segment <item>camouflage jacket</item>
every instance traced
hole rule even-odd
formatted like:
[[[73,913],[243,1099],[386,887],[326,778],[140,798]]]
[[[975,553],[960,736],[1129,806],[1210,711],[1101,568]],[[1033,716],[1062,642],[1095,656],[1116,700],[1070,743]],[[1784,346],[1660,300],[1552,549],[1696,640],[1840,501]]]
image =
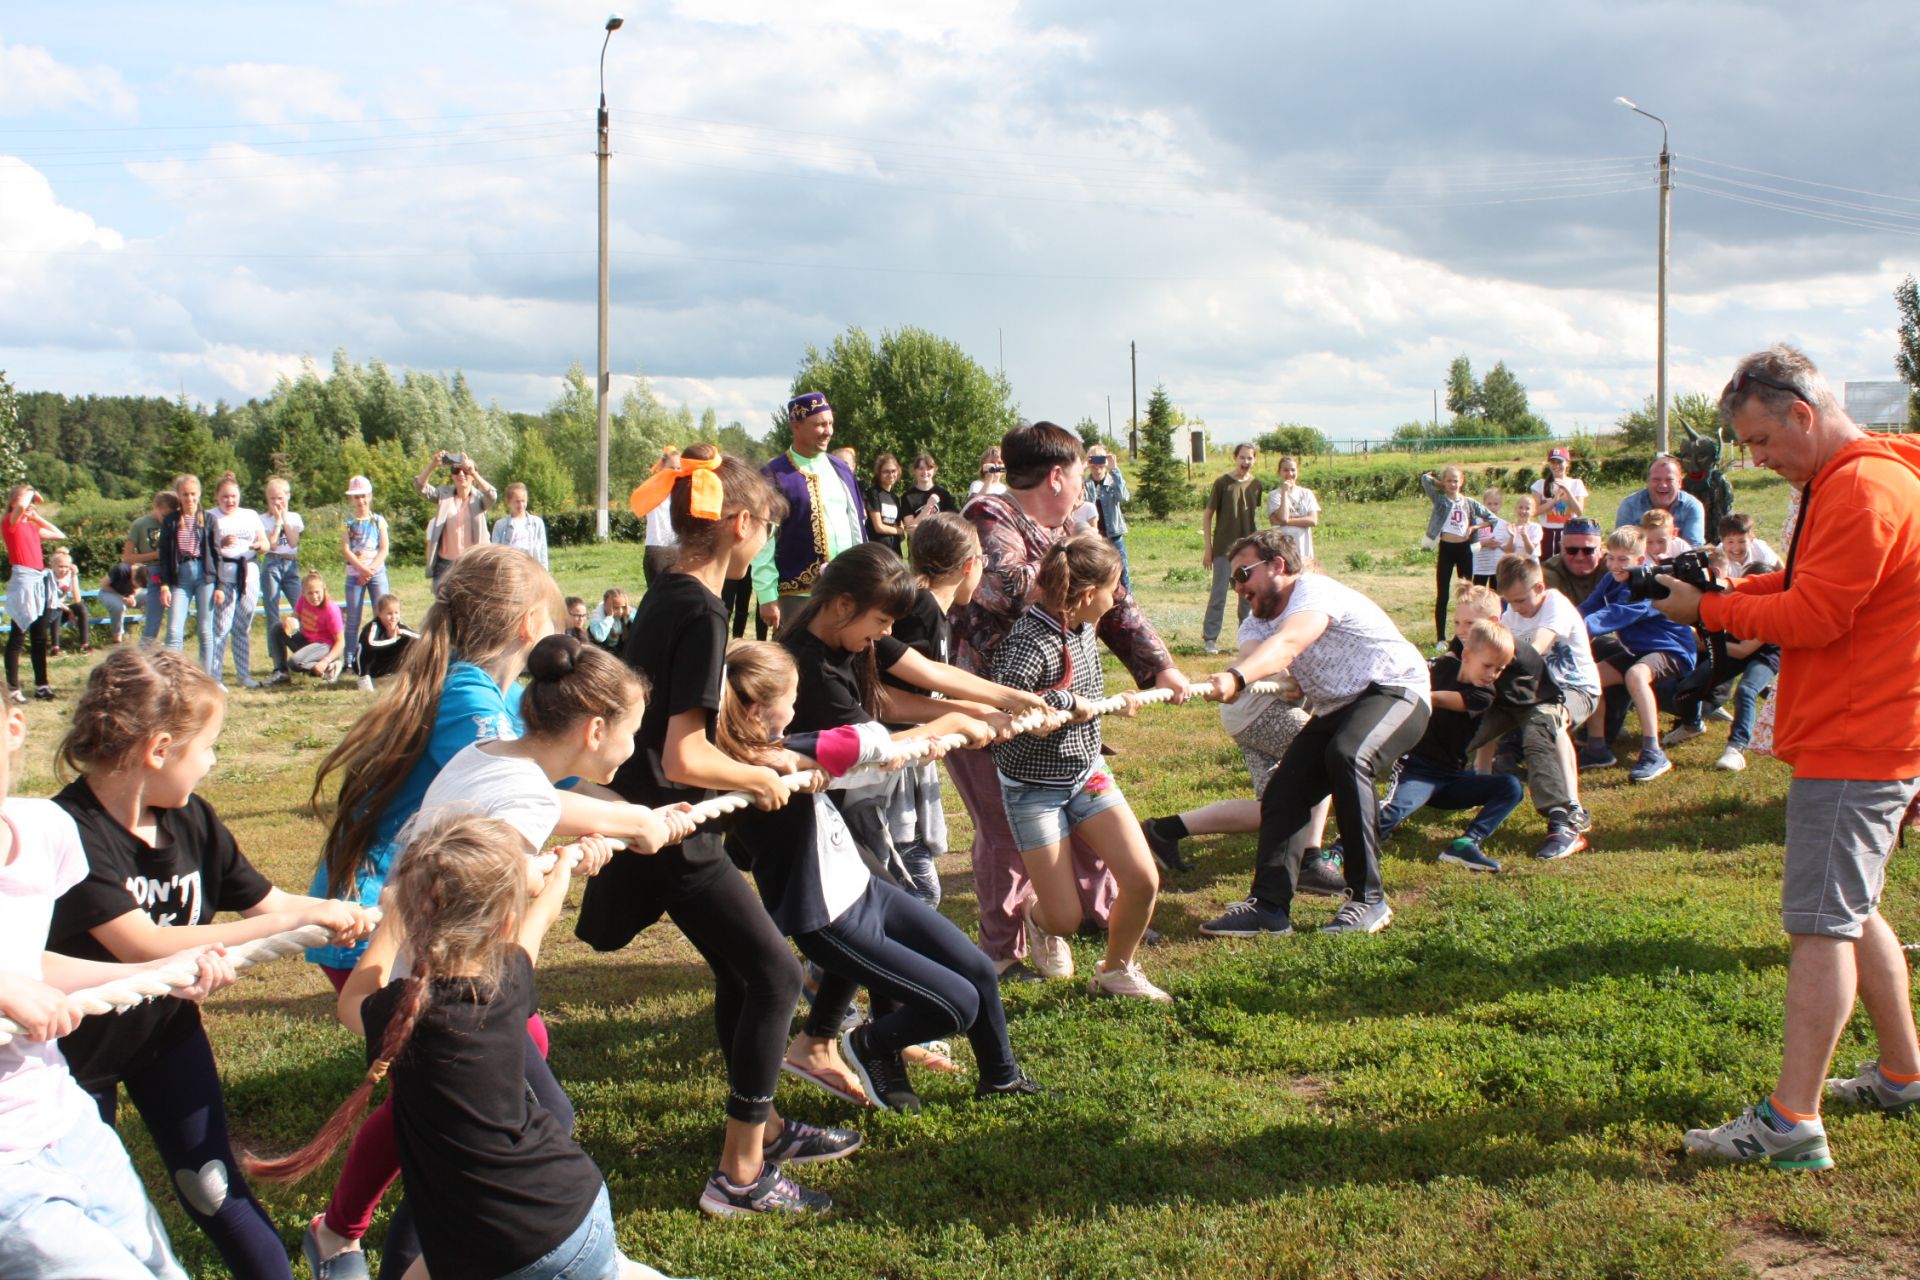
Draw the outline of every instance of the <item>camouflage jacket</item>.
[[[982,494],[970,499],[961,512],[977,529],[985,560],[985,572],[970,604],[956,608],[951,617],[956,639],[956,664],[975,674],[991,679],[993,652],[1026,610],[1043,553],[1064,531],[1039,527],[1008,495]],[[1141,687],[1149,687],[1160,672],[1174,666],[1168,650],[1124,587],[1111,610],[1098,621],[1098,638],[1114,653]]]

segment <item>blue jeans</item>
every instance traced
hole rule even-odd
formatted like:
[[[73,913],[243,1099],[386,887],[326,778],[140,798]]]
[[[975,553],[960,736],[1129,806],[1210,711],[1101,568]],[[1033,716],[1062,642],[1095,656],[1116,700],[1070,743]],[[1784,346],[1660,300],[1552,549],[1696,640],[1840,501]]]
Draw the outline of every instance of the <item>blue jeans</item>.
[[[1227,599],[1232,596],[1236,602],[1237,622],[1244,622],[1251,609],[1249,601],[1232,590],[1230,579],[1230,561],[1226,556],[1220,555],[1213,558],[1210,594],[1203,618],[1202,642],[1210,646],[1217,645],[1221,636]],[[1237,632],[1229,640],[1228,649],[1238,648]]]
[[[266,555],[258,560],[262,600],[265,610],[268,653],[275,673],[285,673],[287,669],[287,643],[280,627],[281,607],[283,601],[290,612],[300,597],[302,572],[297,558]]]
[[[624,1259],[617,1246],[608,1193],[603,1185],[586,1216],[568,1238],[547,1253],[524,1266],[500,1276],[498,1280],[619,1280],[621,1263]]]
[[[1480,806],[1480,812],[1466,830],[1466,836],[1477,844],[1484,843],[1522,800],[1524,786],[1518,778],[1507,775],[1443,771],[1411,755],[1403,759],[1379,816],[1379,839],[1384,843],[1399,824],[1418,809],[1428,806],[1443,810],[1462,810]]]
[[[225,657],[230,641],[233,654],[236,679],[243,685],[251,682],[251,628],[255,610],[255,597],[250,580],[251,563],[230,564],[224,561],[220,567],[224,599],[214,607],[212,650],[208,671],[217,681],[221,680]],[[225,581],[231,573],[232,582]]]
[[[1750,745],[1759,701],[1778,676],[1777,668],[1761,663],[1753,662],[1748,664],[1737,685],[1733,698],[1733,721],[1729,731],[1728,746],[1743,751]]]
[[[149,582],[144,591],[144,599],[142,623],[142,642],[150,642],[161,636],[166,613],[161,604],[161,585],[150,577]],[[153,568],[150,564],[149,569],[150,575]]]
[[[1000,775],[1003,803],[1016,846],[1022,853],[1065,842],[1073,829],[1100,813],[1127,803],[1111,773],[1097,762],[1086,777],[1069,784],[1044,784],[1023,782]]]
[[[343,657],[346,671],[355,669],[363,606],[368,601],[377,606],[379,599],[390,592],[387,572],[384,566],[370,579],[362,583],[350,569],[346,579],[343,623],[345,631],[344,639],[345,647]]]
[[[1122,585],[1131,593],[1130,567],[1125,542],[1125,534],[1117,536],[1110,536],[1108,540],[1120,555],[1123,565],[1121,578]]]
[[[197,559],[178,563],[176,582],[171,585],[171,605],[167,617],[166,647],[176,651],[183,650],[187,615],[189,607],[197,607],[200,662],[203,669],[212,670],[212,644],[214,632],[212,613],[213,580],[207,575],[201,561]]]
[[[48,1280],[187,1280],[173,1256],[166,1233],[116,1133],[101,1121],[91,1101],[73,1087],[68,1100],[73,1117],[69,1128],[55,1141],[28,1160],[0,1164],[0,1276],[31,1276]]]

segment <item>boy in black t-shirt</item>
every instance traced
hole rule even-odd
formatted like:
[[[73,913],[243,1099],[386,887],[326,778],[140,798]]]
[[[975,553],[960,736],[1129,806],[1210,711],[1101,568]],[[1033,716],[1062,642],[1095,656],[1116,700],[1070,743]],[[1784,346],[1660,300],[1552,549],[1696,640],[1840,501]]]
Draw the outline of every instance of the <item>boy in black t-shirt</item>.
[[[1483,853],[1482,845],[1521,801],[1524,787],[1515,776],[1474,773],[1468,753],[1484,713],[1495,703],[1495,685],[1515,654],[1514,638],[1500,622],[1480,620],[1469,630],[1460,655],[1445,654],[1430,662],[1433,714],[1421,739],[1398,764],[1380,815],[1380,838],[1383,843],[1403,820],[1422,807],[1450,810],[1481,809],[1466,831],[1440,854],[1440,860],[1477,871],[1498,872],[1500,864]]]

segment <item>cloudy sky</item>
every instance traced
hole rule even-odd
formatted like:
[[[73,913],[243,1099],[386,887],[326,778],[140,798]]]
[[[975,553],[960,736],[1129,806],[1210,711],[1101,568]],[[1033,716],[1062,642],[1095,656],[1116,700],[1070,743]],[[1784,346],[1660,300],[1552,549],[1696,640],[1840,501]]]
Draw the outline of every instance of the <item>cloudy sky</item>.
[[[1911,162],[1920,9],[1907,0],[1805,5],[1719,1],[1323,5],[865,0],[655,0],[630,8],[606,55],[613,124],[613,368],[650,375],[662,396],[761,426],[805,349],[851,327],[926,326],[1007,373],[1027,417],[1126,419],[1129,340],[1138,342],[1141,396],[1157,381],[1222,439],[1247,437],[1283,418],[1362,438],[1426,414],[1452,355],[1507,361],[1557,428],[1600,427],[1653,391],[1657,125],[1612,103],[1623,94],[1670,121],[1676,173],[1670,342],[1673,391],[1716,390],[1738,354],[1782,337],[1804,343],[1836,381],[1893,378],[1894,287],[1920,257],[1920,174]],[[245,398],[336,347],[401,366],[466,371],[481,394],[517,410],[543,407],[570,361],[594,361],[594,105],[603,8],[565,0],[152,5],[23,1],[0,8],[0,364],[20,388]]]

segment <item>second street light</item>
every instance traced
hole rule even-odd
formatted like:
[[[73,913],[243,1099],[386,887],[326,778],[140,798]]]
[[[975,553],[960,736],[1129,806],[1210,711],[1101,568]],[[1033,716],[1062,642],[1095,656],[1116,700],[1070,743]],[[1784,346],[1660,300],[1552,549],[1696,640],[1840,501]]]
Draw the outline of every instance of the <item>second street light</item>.
[[[1618,104],[1659,124],[1662,129],[1662,149],[1659,156],[1659,208],[1657,312],[1656,429],[1656,450],[1663,454],[1670,451],[1668,412],[1667,375],[1667,301],[1670,245],[1671,169],[1667,124],[1664,120],[1640,108],[1632,101],[1622,96],[1613,100]]]
[[[604,68],[606,52],[612,33],[623,25],[623,18],[616,13],[607,19],[599,64],[600,91],[597,122],[598,212],[598,349],[596,395],[597,433],[597,479],[595,509],[596,538],[603,543],[609,539],[609,401],[610,383],[609,358],[609,126],[610,122],[605,92]]]

